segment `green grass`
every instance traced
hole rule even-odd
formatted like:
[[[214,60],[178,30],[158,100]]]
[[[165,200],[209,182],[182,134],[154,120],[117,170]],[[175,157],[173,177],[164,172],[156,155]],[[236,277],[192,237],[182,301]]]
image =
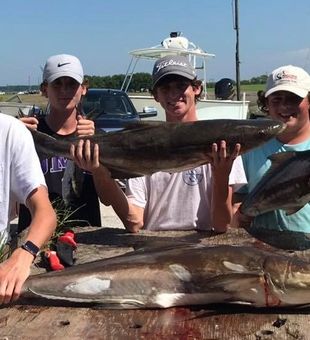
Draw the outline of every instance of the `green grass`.
[[[255,93],[255,94],[260,90],[264,90],[265,88],[265,84],[246,84],[242,85],[241,83],[240,88],[241,92],[245,92],[251,94],[251,93]],[[214,87],[208,87],[207,89],[209,93],[214,93]],[[236,90],[236,85],[235,88]]]
[[[265,85],[263,84],[248,84],[246,85],[241,85],[240,88],[241,92],[245,92],[248,93],[253,92],[257,93],[258,91],[263,90],[265,89]]]

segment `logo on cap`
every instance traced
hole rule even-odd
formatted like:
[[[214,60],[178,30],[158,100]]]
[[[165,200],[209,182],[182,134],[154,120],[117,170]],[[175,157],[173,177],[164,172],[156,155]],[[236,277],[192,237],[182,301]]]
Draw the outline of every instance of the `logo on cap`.
[[[180,61],[176,61],[176,60],[171,59],[168,61],[164,61],[160,63],[157,65],[156,66],[157,70],[156,73],[157,73],[162,69],[169,66],[176,66],[187,67],[188,65],[189,64]]]
[[[282,71],[276,74],[276,79],[279,80],[295,81],[296,82],[297,80],[297,76],[293,74],[288,74],[290,73],[285,72],[285,70]]]
[[[70,64],[70,62],[65,62],[67,63],[58,63],[57,67],[58,65],[58,67],[62,67],[62,66]]]

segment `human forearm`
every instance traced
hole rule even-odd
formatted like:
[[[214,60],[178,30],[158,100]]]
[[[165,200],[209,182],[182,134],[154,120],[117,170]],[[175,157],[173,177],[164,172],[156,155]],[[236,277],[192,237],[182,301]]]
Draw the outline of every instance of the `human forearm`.
[[[213,182],[212,199],[212,221],[213,227],[216,231],[221,232],[225,232],[229,226],[231,222],[232,218],[232,188],[228,184],[228,180],[221,179],[215,180],[214,178]]]
[[[56,216],[54,211],[49,209],[44,209],[40,213],[35,215],[32,219],[32,221],[29,227],[29,231],[26,237],[26,240],[30,240],[34,243],[40,248],[49,241],[55,230],[56,226]]]
[[[212,172],[212,215],[213,227],[220,232],[225,232],[231,223],[233,213],[232,202],[232,189],[229,185],[229,177],[234,161],[237,157],[240,151],[241,145],[237,143],[232,153],[229,155],[226,149],[226,143],[223,139],[218,146],[215,142],[212,146],[212,160],[211,164]]]
[[[31,213],[32,218],[28,233],[25,239],[31,241],[40,248],[48,241],[53,234],[55,230],[57,221],[56,220],[56,215],[49,200],[47,191],[45,187],[40,187],[34,192],[30,196],[27,201],[27,206]]]
[[[102,166],[101,166],[93,171],[93,178],[96,190],[99,198],[101,202],[105,205],[111,205],[116,213],[123,223],[126,229],[131,232],[138,232],[143,226],[143,208],[138,207],[134,205],[129,202],[127,197],[122,190],[115,180],[111,178],[109,170]]]
[[[72,145],[70,152],[77,165],[81,168],[92,173],[94,183],[98,197],[103,204],[108,206],[111,205],[116,213],[123,223],[126,228],[127,229],[132,232],[137,232],[143,225],[143,209],[130,204],[126,196],[114,179],[111,176],[110,171],[99,162],[99,148],[98,144],[95,144],[92,149],[89,140],[87,141],[80,140],[77,146]]]
[[[231,223],[233,214],[232,199],[232,187],[229,186],[229,177],[234,161],[238,157],[241,147],[239,143],[235,144],[235,148],[231,154],[227,154],[226,143],[223,139],[218,146],[215,142],[212,146],[212,160],[211,164],[212,170],[212,215],[213,227],[218,231],[225,232]]]

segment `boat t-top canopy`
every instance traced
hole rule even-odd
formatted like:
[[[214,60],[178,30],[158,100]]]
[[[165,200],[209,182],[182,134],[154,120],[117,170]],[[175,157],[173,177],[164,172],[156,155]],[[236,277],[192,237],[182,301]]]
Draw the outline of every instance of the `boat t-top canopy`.
[[[153,60],[158,59],[165,56],[172,55],[182,55],[188,57],[190,62],[195,69],[203,69],[203,79],[201,79],[203,82],[204,91],[206,94],[206,59],[215,57],[215,55],[204,51],[186,38],[182,36],[180,32],[171,32],[169,37],[165,39],[158,45],[148,48],[139,49],[128,52],[132,57],[121,89],[127,91],[137,64],[140,59],[146,59]],[[196,66],[199,59],[202,61],[202,66]]]
[[[180,55],[189,56],[193,55],[201,57],[215,57],[215,55],[204,52],[198,48],[194,50],[171,48],[167,49],[169,48],[158,47],[153,47],[149,48],[134,50],[130,52],[128,52],[132,55],[137,58],[152,59],[156,59],[169,55],[176,55],[176,54]]]

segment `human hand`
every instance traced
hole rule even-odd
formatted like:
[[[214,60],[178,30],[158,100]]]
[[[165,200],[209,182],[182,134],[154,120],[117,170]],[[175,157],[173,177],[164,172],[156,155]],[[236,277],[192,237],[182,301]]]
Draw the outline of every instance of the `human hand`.
[[[77,145],[71,145],[70,150],[70,154],[72,159],[74,160],[78,167],[87,171],[92,172],[99,168],[100,165],[99,160],[99,148],[98,144],[93,144],[92,146],[90,140],[86,140],[80,139]]]
[[[25,117],[27,116],[19,118],[19,120],[23,122],[26,126],[26,127],[31,129],[33,130],[37,130],[38,123],[39,123],[37,118],[33,116],[29,117]]]
[[[95,128],[94,123],[92,120],[86,119],[81,115],[78,115],[77,118],[77,123],[76,134],[78,137],[82,137],[94,135],[95,131]]]
[[[17,248],[13,253],[10,258],[0,264],[0,305],[9,303],[17,300],[20,294],[23,285],[27,278],[30,274],[30,267],[33,260],[33,256],[31,254],[20,248]]]
[[[228,177],[231,171],[232,166],[234,161],[239,154],[241,147],[240,143],[236,143],[235,147],[232,153],[229,155],[226,148],[226,141],[222,140],[219,144],[215,143],[212,144],[212,153],[211,164],[213,172],[213,173],[217,178],[217,176],[221,177],[223,176]]]

